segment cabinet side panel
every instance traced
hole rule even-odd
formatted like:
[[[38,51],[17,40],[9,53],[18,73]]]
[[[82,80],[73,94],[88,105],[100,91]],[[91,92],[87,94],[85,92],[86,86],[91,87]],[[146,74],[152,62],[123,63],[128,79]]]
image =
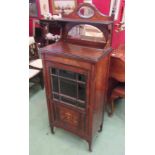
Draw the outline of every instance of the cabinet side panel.
[[[104,113],[105,101],[107,92],[108,84],[109,69],[109,65],[110,59],[109,55],[108,55],[96,64],[95,82],[95,98],[93,106],[93,134],[94,134],[98,131],[99,131],[101,124],[102,126]]]
[[[50,88],[49,73],[48,66],[49,68],[47,61],[43,58],[45,58],[45,55],[44,54],[40,55],[42,56],[43,70],[44,83],[45,87],[46,98],[47,102],[47,106],[49,121],[50,125],[53,125],[54,121],[54,109],[52,104],[51,103],[51,95],[50,91],[51,92]]]

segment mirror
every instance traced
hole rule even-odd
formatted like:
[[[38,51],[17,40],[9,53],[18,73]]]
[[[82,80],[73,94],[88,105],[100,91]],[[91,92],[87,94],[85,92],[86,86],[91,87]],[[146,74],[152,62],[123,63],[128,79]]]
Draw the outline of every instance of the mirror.
[[[81,25],[77,25],[72,28],[68,33],[68,38],[73,39],[83,40],[86,41],[97,42],[106,43],[106,40],[103,33],[102,32],[102,31],[95,27],[90,25],[84,24],[79,24]]]
[[[84,6],[80,8],[78,12],[78,15],[82,18],[91,18],[94,14],[94,10],[91,8],[87,6]]]

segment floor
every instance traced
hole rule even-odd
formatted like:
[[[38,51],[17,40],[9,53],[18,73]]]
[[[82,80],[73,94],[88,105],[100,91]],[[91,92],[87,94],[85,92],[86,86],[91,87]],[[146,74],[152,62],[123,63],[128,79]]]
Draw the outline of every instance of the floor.
[[[105,114],[103,130],[102,132],[97,134],[93,143],[93,152],[89,153],[87,142],[72,134],[61,129],[56,128],[55,131],[55,135],[51,134],[48,121],[47,108],[46,106],[45,91],[41,89],[39,85],[35,85],[30,88],[30,94],[29,117],[29,132],[30,132],[29,136],[30,143],[29,141],[30,146],[29,148],[30,152],[29,155],[91,155],[89,154],[96,155],[125,155],[125,108],[124,99],[116,101],[116,107],[114,115],[112,117],[108,117],[107,114]]]

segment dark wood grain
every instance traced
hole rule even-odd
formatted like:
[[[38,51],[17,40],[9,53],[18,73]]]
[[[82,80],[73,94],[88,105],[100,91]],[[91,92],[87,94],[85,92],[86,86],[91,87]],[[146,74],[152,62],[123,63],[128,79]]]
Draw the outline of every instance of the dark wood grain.
[[[104,21],[98,20],[92,19],[92,20],[78,19],[74,18],[76,19],[72,18],[74,19],[68,18],[62,17],[64,18],[58,19],[54,19],[50,20],[46,19],[40,19],[41,22],[56,22],[54,23],[59,22],[66,22],[73,23],[82,24],[87,23],[91,25],[94,24],[103,24],[108,25],[113,23],[113,21],[106,21],[102,20]]]
[[[43,53],[51,54],[60,56],[64,56],[70,58],[82,59],[87,61],[96,62],[98,61],[107,54],[111,52],[112,50],[112,48],[104,49],[105,50],[101,49],[94,48],[83,46],[77,45],[61,41],[54,44],[50,45],[49,45],[44,48],[42,48]]]
[[[120,45],[117,49],[113,50],[113,52],[111,54],[110,66],[109,83],[108,89],[107,104],[107,110],[110,117],[113,114],[114,110],[114,99],[118,98],[119,97],[124,98],[125,96],[125,47],[124,45]],[[124,94],[120,93],[120,94],[115,91],[116,88],[121,88],[119,87],[123,87]]]
[[[108,28],[107,24],[112,24],[112,18],[101,14],[93,5],[87,4],[83,4],[76,8],[74,12],[67,16],[62,19],[56,21],[61,25],[62,39],[58,42],[54,44],[47,46],[43,48],[41,53],[43,61],[44,80],[45,84],[46,92],[47,104],[49,117],[49,121],[51,128],[52,133],[54,133],[54,127],[62,128],[67,131],[71,132],[79,136],[87,141],[89,145],[89,151],[92,151],[92,142],[94,137],[97,132],[102,130],[104,113],[106,101],[107,93],[109,72],[110,54],[112,50],[111,45],[111,35],[112,31]],[[85,92],[86,96],[84,101],[85,107],[81,108],[74,105],[70,105],[69,103],[61,102],[61,100],[55,100],[52,95],[53,91],[53,82],[52,84],[53,77],[50,71],[51,68],[55,68],[59,70],[65,70],[76,73],[84,75],[87,80],[83,83],[87,86]],[[71,40],[67,38],[67,34],[70,29],[74,26],[81,23],[88,23],[98,28],[105,34],[106,38],[106,43],[102,45],[98,44],[99,43],[94,44],[91,42],[76,41]],[[89,19],[81,19],[78,15],[77,17],[77,12],[80,7],[85,5],[91,7],[95,11],[95,15]],[[42,20],[42,22],[48,22],[52,24],[54,20]],[[60,89],[56,94],[61,95]],[[74,79],[72,82],[79,81]],[[59,87],[60,88],[60,80],[58,83]],[[56,77],[61,78],[59,75]],[[69,80],[68,78],[63,79]]]
[[[124,45],[121,45],[120,47],[112,52],[111,57],[110,73],[110,77],[111,77],[120,82],[125,82],[125,49]]]

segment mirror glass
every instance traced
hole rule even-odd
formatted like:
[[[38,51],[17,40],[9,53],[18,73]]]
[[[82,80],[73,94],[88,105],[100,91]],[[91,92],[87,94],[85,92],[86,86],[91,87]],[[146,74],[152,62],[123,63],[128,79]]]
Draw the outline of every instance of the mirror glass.
[[[89,18],[93,16],[94,14],[94,10],[91,8],[87,6],[84,6],[80,8],[78,12],[78,15],[83,18]]]
[[[95,27],[90,25],[84,24],[79,24],[81,25],[77,25],[72,28],[68,33],[68,38],[72,39],[76,39],[81,40],[90,41],[97,42],[106,43],[106,40],[102,32],[102,31]]]

